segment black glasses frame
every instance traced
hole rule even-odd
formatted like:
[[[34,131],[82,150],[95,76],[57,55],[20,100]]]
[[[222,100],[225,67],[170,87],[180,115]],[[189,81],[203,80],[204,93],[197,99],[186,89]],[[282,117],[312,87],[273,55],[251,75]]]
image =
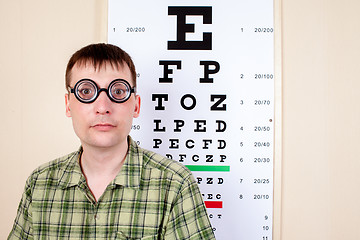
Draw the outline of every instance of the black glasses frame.
[[[74,88],[70,88],[70,92],[73,93],[78,100],[83,103],[91,103],[95,101],[98,97],[102,91],[105,91],[109,99],[114,102],[119,103],[123,103],[127,101],[130,97],[132,93],[136,93],[136,87],[131,88],[131,86],[126,80],[122,79],[116,79],[111,82],[108,87],[109,88],[99,88],[97,84],[93,80],[89,79],[80,79],[74,86]],[[95,86],[95,92],[94,96],[90,99],[85,99],[79,96],[78,86],[85,81],[89,82]],[[127,91],[128,89],[127,94],[124,98],[120,99],[117,99],[113,97],[110,90],[114,84],[119,83],[119,82],[125,84]]]

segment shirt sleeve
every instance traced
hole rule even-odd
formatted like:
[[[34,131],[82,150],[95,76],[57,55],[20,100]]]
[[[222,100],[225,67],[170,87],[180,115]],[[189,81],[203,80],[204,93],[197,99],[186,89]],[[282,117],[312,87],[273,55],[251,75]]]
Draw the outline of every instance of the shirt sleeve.
[[[197,239],[211,240],[215,238],[207,213],[198,185],[195,181],[192,175],[191,175],[183,184],[176,201],[170,214],[170,218],[167,225],[166,229],[165,238],[166,240],[175,239],[183,240],[186,239]]]
[[[28,180],[18,208],[17,215],[14,222],[13,228],[8,237],[8,240],[23,239],[33,240],[32,228],[31,201],[31,195],[30,178]]]

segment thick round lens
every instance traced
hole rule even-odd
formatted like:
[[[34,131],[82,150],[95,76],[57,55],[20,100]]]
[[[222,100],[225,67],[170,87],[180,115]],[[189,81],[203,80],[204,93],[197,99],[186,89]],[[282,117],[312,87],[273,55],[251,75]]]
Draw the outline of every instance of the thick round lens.
[[[114,82],[110,87],[110,92],[111,97],[117,101],[121,101],[125,100],[129,97],[130,93],[130,87],[125,83],[120,81],[118,82]]]
[[[78,97],[86,101],[92,100],[96,94],[96,87],[93,82],[88,81],[84,81],[78,84],[76,91]]]

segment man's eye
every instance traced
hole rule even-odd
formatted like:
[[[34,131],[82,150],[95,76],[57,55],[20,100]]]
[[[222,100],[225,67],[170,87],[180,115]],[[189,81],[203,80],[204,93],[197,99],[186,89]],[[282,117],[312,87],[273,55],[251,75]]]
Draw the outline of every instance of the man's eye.
[[[126,92],[122,89],[116,89],[114,92],[115,95],[121,95],[125,93]]]
[[[90,89],[81,89],[80,92],[82,95],[88,95],[92,94],[92,90]]]

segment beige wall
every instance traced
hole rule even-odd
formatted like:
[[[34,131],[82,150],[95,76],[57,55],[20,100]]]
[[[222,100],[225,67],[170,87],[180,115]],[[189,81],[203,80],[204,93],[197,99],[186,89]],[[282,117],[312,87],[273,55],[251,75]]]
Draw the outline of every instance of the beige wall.
[[[359,176],[360,166],[360,94],[360,58],[360,2],[356,0],[283,0],[282,23],[283,37],[283,134],[282,235],[283,239],[322,239],[341,240],[360,239],[359,225],[360,221],[360,180]]]
[[[360,50],[360,1],[354,0],[282,0],[282,71],[283,77],[282,88],[282,159],[281,210],[281,221],[275,223],[280,229],[281,240],[318,240],[359,239],[360,210],[359,197],[360,144],[358,140],[360,133],[360,62],[359,58]],[[0,238],[5,239],[11,227],[25,180],[31,171],[40,164],[78,148],[78,142],[72,131],[71,122],[64,115],[64,97],[63,77],[66,62],[72,52],[88,43],[106,41],[106,0],[0,0],[0,71],[2,90],[0,97],[1,101],[0,140],[0,189],[2,196],[0,207],[1,216],[0,229]]]

